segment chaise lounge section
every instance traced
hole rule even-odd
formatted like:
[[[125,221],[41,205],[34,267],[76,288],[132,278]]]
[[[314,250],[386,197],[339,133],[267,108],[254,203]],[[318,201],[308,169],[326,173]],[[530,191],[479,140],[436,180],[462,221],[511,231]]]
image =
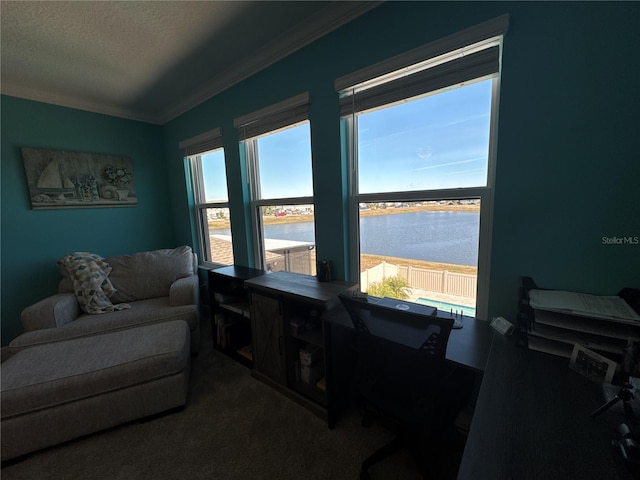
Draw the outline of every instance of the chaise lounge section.
[[[177,320],[23,348],[8,347],[2,348],[1,383],[1,460],[5,462],[35,451],[130,421],[163,412],[186,405],[190,364],[190,329],[184,321]]]

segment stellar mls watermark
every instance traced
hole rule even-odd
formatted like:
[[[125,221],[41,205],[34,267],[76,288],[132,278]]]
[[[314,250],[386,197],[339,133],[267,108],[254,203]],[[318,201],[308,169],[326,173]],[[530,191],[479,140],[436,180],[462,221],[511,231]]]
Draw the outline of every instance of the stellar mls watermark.
[[[601,240],[603,245],[636,245],[640,244],[640,237],[636,236],[623,236],[625,237],[611,236],[613,237],[602,236]]]

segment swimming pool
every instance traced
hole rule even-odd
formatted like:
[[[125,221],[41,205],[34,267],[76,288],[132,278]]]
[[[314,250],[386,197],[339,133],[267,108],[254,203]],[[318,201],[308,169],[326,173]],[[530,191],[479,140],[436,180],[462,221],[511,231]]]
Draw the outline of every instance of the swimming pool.
[[[436,307],[439,311],[448,312],[454,312],[462,310],[463,315],[475,317],[475,308],[439,301],[429,299],[420,297],[415,300],[416,303],[429,306]]]

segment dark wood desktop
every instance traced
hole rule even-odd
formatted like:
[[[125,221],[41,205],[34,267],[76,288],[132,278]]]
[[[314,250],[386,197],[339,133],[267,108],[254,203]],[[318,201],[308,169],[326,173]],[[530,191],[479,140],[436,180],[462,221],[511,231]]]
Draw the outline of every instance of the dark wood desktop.
[[[496,334],[491,348],[458,476],[458,480],[559,479],[634,479],[621,456],[611,445],[618,424],[625,420],[607,411],[593,420],[589,415],[605,402],[600,387],[568,368],[568,359],[517,347],[513,338]]]
[[[462,321],[463,328],[452,330],[449,339],[446,356],[447,360],[457,364],[480,372],[484,370],[491,346],[493,331],[488,322],[471,317],[463,316]],[[340,313],[335,315],[330,319],[331,323],[353,329],[353,325],[346,311],[342,309],[337,309]],[[409,311],[430,315],[432,311],[431,307],[424,306],[416,303],[392,300],[393,302],[407,306]],[[380,299],[376,297],[369,297],[369,301],[384,303],[391,299]],[[386,336],[394,337],[393,329],[401,327],[392,325]]]

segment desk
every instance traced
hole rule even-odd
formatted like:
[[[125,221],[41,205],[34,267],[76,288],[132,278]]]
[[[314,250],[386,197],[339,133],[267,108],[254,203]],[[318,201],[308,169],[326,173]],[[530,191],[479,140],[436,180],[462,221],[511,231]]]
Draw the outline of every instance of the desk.
[[[355,354],[353,350],[354,340],[343,334],[348,331],[353,336],[353,323],[346,309],[341,305],[337,305],[324,323],[325,336],[329,341],[329,347],[332,353],[328,358],[327,368],[329,372],[334,371],[342,373],[343,383],[332,382],[332,388],[328,388],[329,402],[329,426],[332,428],[341,410],[346,404],[343,400],[348,398],[341,393],[351,390],[350,376],[345,376],[344,372],[355,365]],[[483,372],[489,354],[493,332],[488,322],[470,317],[464,317],[462,321],[464,328],[452,330],[449,337],[446,354],[446,359],[453,363],[477,372]],[[412,312],[420,313],[423,308],[426,315],[433,311],[428,307],[413,303],[406,302]],[[369,302],[380,301],[374,297],[369,297]],[[388,337],[393,335],[380,335]]]
[[[489,322],[465,316],[462,320],[463,328],[451,330],[446,353],[446,359],[461,366],[480,372],[484,371],[486,362],[489,355],[494,330],[490,327]],[[336,314],[331,317],[328,323],[353,329],[353,324],[345,308],[341,306],[336,308]],[[406,302],[410,306],[410,310],[419,314],[423,308],[426,315],[430,312],[429,307]],[[370,297],[369,301],[373,301],[374,297]]]
[[[450,335],[446,355],[447,360],[457,364],[480,372],[484,371],[490,351],[494,331],[490,326],[489,322],[471,317],[464,317],[462,321],[464,327],[460,329],[453,329]]]
[[[588,415],[604,402],[600,387],[569,369],[567,359],[516,347],[513,338],[495,335],[486,368],[458,476],[459,480],[545,479],[633,479],[620,456],[610,445],[618,419],[605,413],[593,421]]]

